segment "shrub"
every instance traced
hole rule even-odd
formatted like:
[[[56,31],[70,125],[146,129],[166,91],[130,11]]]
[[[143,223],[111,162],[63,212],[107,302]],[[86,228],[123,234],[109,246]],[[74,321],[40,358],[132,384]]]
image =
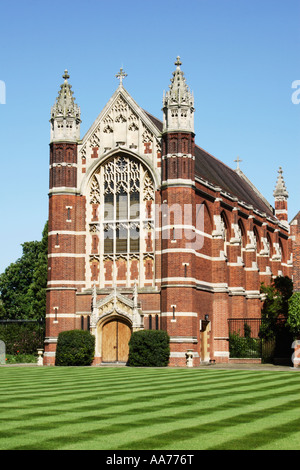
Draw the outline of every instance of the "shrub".
[[[21,354],[13,355],[7,354],[6,357],[6,364],[11,364],[30,363],[37,363],[37,356],[32,354]]]
[[[166,331],[158,330],[140,330],[132,334],[129,343],[129,355],[128,364],[129,366],[144,367],[164,367],[168,365],[170,352],[169,341],[169,336]]]
[[[95,338],[89,331],[83,330],[71,330],[59,333],[57,345],[55,365],[60,366],[90,366],[94,358],[95,342]]]
[[[293,281],[288,277],[278,276],[273,280],[272,284],[267,286],[262,283],[260,291],[264,296],[264,301],[261,313],[261,317],[262,321],[259,334],[259,337],[269,341],[281,335],[282,320],[288,318],[288,302],[293,293]]]
[[[229,352],[231,358],[243,358],[256,357],[260,357],[261,353],[260,348],[260,340],[255,338],[248,336],[243,337],[238,334],[240,333],[231,333],[229,336]]]

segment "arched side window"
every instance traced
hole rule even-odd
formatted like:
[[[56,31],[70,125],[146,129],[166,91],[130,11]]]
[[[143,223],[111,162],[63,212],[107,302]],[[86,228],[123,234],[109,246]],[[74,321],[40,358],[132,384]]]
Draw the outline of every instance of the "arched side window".
[[[242,250],[246,245],[246,232],[242,221],[239,219],[238,224],[239,236]]]
[[[261,242],[260,238],[259,233],[256,227],[254,226],[253,230],[254,238],[254,242],[257,254],[258,253],[261,251]]]
[[[268,232],[267,234],[267,246],[269,258],[270,257],[274,256],[273,255],[273,247],[271,238]]]
[[[213,220],[210,209],[208,205],[205,200],[201,200],[201,204],[203,204],[204,208],[204,232],[208,234],[211,234],[213,230]]]
[[[285,251],[283,245],[282,241],[283,240],[279,239],[279,254],[281,258],[281,262],[285,263],[286,261]]]
[[[222,211],[221,216],[222,235],[222,236],[224,240],[224,252],[226,256],[227,254],[227,248],[229,239],[227,238],[229,237],[228,232],[228,222],[224,212],[223,213]]]
[[[244,259],[244,250],[246,246],[247,242],[246,233],[243,223],[241,219],[239,219],[238,224],[238,232],[240,241],[241,251],[241,257],[243,261]]]

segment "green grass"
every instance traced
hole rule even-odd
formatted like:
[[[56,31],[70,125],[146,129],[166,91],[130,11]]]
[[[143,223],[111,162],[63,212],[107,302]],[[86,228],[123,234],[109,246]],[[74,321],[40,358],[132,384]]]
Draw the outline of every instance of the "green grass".
[[[25,449],[44,450],[102,449],[107,450],[237,450],[272,449],[300,450],[300,374],[295,371],[263,371],[203,369],[148,369],[88,367],[84,368],[44,367],[0,367],[0,450],[17,450]]]

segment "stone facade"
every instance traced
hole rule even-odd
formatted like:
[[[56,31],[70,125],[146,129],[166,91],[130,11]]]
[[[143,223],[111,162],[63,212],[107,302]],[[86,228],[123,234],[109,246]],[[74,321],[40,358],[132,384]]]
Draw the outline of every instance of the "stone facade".
[[[171,349],[170,365],[186,365],[187,351],[193,351],[193,366],[212,360],[219,362],[228,361],[228,318],[259,318],[261,309],[260,282],[268,283],[278,275],[292,275],[291,244],[287,219],[287,196],[281,170],[274,194],[275,211],[241,171],[231,169],[195,144],[193,96],[186,84],[179,56],[169,90],[163,97],[163,122],[149,114],[138,105],[123,86],[124,70],[117,75],[119,86],[84,137],[80,139],[80,110],[73,97],[67,70],[51,115],[49,218],[49,253],[46,328],[44,364],[54,364],[57,338],[60,331],[80,328],[89,329],[96,337],[95,365],[105,361],[126,361],[128,339],[132,331],[143,328],[163,329],[169,332]]]

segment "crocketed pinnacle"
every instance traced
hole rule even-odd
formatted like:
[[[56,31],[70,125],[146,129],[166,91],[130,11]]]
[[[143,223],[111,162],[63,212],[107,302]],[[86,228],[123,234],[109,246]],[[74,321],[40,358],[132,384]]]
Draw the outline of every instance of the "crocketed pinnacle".
[[[59,93],[55,103],[51,110],[51,118],[53,119],[58,117],[69,118],[74,118],[78,122],[80,122],[80,110],[79,106],[75,103],[75,99],[73,96],[73,91],[71,90],[72,86],[69,84],[68,80],[70,77],[66,69],[63,76],[64,82],[60,87]]]
[[[163,96],[163,132],[194,132],[194,97],[186,83],[185,77],[180,67],[181,65],[180,57],[178,56],[175,63],[177,69],[172,73],[171,83],[169,86],[169,90]]]
[[[273,195],[275,197],[281,197],[288,198],[288,192],[286,188],[284,180],[283,175],[282,167],[279,167],[278,174],[278,176],[276,186]]]
[[[169,91],[164,95],[163,102],[164,106],[185,106],[189,107],[194,105],[194,97],[186,83],[186,78],[185,80],[184,74],[180,67],[182,64],[178,55],[175,64],[177,69],[173,72],[173,76],[171,79],[171,85],[169,85]]]

